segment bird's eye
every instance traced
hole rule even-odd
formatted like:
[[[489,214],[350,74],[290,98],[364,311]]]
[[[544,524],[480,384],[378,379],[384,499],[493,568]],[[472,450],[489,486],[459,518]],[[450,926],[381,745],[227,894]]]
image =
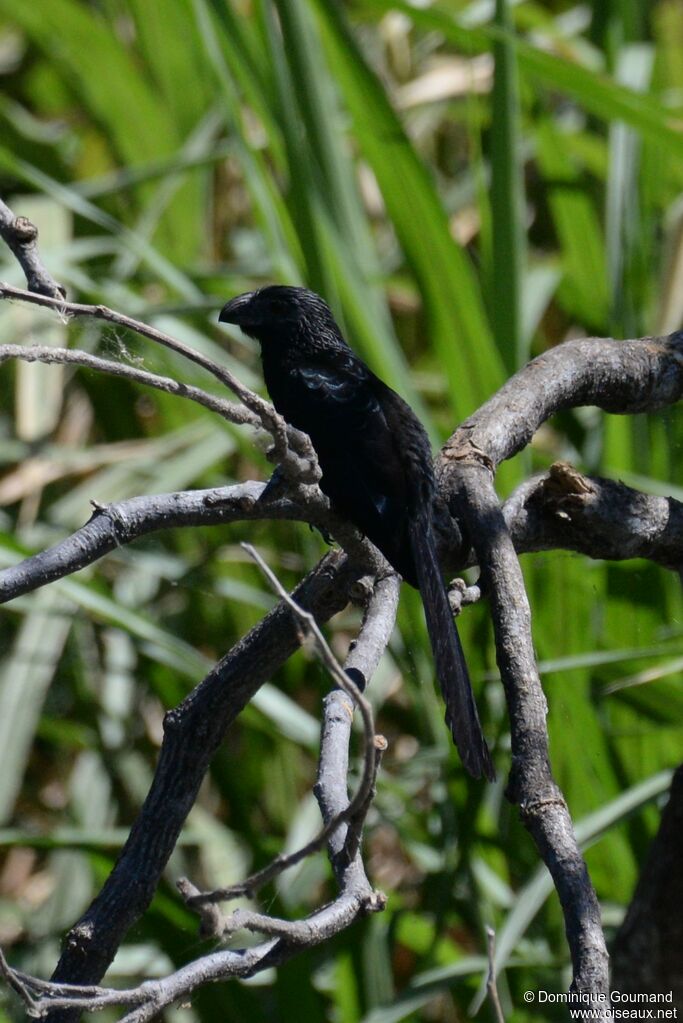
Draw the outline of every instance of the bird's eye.
[[[289,308],[289,304],[285,299],[279,298],[271,298],[269,301],[270,312],[277,315],[282,315],[288,312]]]

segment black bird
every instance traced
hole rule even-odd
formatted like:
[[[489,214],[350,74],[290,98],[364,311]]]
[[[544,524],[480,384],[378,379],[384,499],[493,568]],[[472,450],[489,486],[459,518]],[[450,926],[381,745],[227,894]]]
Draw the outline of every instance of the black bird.
[[[496,777],[481,729],[462,649],[437,559],[433,528],[433,509],[436,486],[429,440],[423,427],[406,402],[375,375],[349,347],[323,298],[305,288],[273,285],[235,297],[224,306],[218,319],[236,325],[260,342],[265,382],[276,409],[288,423],[310,435],[323,474],[319,484],[336,508],[377,546],[394,568],[421,593],[440,686],[446,705],[446,719],[466,769],[475,777]]]

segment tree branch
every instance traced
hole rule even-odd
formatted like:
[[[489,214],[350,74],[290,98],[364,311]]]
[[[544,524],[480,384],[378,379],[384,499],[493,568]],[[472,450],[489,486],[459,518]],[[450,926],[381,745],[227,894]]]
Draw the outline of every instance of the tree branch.
[[[0,364],[14,358],[27,362],[40,362],[46,364],[68,364],[120,377],[139,384],[194,401],[232,423],[259,426],[260,422],[255,415],[242,405],[227,401],[200,388],[158,375],[124,363],[119,363],[77,350],[39,346],[9,345],[0,345]]]
[[[487,587],[492,612],[498,663],[505,688],[511,722],[512,762],[507,797],[519,804],[521,816],[551,873],[561,901],[574,970],[573,990],[598,998],[609,994],[608,957],[601,926],[598,902],[577,843],[567,806],[552,776],[548,755],[547,709],[534,657],[529,605],[516,552],[493,486],[493,473],[500,462],[511,457],[528,444],[537,428],[559,409],[591,404],[616,414],[652,411],[677,401],[683,393],[683,334],[677,332],[667,337],[622,341],[595,338],[565,342],[529,363],[454,432],[440,452],[437,466],[441,492],[452,512],[466,523]],[[559,471],[543,485],[541,507],[545,499],[545,525],[549,506],[568,515],[567,503],[576,511],[578,494],[568,501],[557,494]],[[522,491],[507,504],[511,525],[529,524],[530,495]],[[608,1003],[596,1000],[593,1007],[609,1019]],[[595,512],[597,502],[578,501]],[[535,537],[539,543],[539,518],[534,519]],[[575,476],[574,490],[582,490]],[[608,542],[603,532],[600,543]]]
[[[344,813],[348,803],[348,796],[344,786],[336,783],[336,779],[348,777],[348,752],[352,721],[347,699],[341,689],[334,689],[324,698],[321,751],[315,792],[325,824]],[[391,636],[397,614],[400,585],[400,578],[394,574],[376,581],[372,596],[366,606],[363,622],[357,639],[352,643],[344,665],[344,671],[355,680],[360,689],[364,689],[375,670]],[[348,870],[365,874],[359,852],[360,833],[357,821],[351,818],[348,826],[335,830],[331,836],[328,846],[332,866],[339,882]]]
[[[62,297],[57,298],[24,290],[0,282],[0,299],[17,300],[53,309],[61,315],[73,318],[87,318],[108,322],[134,332],[177,353],[206,370],[233,392],[273,438],[274,446],[271,459],[281,465],[285,474],[300,483],[316,483],[320,476],[316,455],[307,436],[287,425],[271,404],[245,386],[227,369],[168,334],[140,321],[102,305],[97,306],[68,302]]]
[[[506,796],[519,805],[521,816],[551,874],[561,902],[574,971],[572,990],[594,996],[609,995],[608,957],[602,929],[598,902],[577,842],[568,808],[550,770],[546,721],[547,707],[536,664],[531,633],[531,616],[520,565],[494,489],[491,474],[480,462],[459,461],[450,465],[449,484],[455,488],[459,505],[463,508],[469,534],[473,537],[476,555],[483,572],[491,608],[496,644],[497,660],[506,695],[511,727],[512,761]],[[609,1019],[609,1009],[597,999],[593,1006]]]
[[[524,482],[503,505],[503,513],[518,553],[558,549],[572,550],[592,558],[618,561],[635,558],[643,558],[678,572],[683,562],[683,504],[673,498],[644,494],[619,482],[599,477],[586,477],[565,462],[557,462],[548,471]]]
[[[15,256],[23,271],[30,291],[61,300],[66,297],[66,290],[54,280],[42,262],[37,247],[38,229],[25,217],[16,217],[8,206],[0,199],[0,235]]]
[[[614,414],[631,414],[654,411],[677,402],[683,395],[683,332],[676,332],[667,336],[623,341],[593,338],[566,341],[531,361],[506,382],[498,391],[454,432],[440,452],[439,461],[443,468],[463,458],[478,458],[494,470],[500,462],[512,457],[526,446],[540,425],[561,409],[592,405]]]
[[[147,907],[185,819],[192,806],[206,770],[229,725],[249,701],[255,692],[296,649],[301,639],[289,608],[280,603],[225,656],[178,708],[167,713],[164,723],[164,737],[152,786],[115,867],[95,901],[68,934],[53,979],[61,983],[95,983],[101,978],[129,927]],[[294,599],[322,622],[344,607],[358,574],[345,556],[331,552],[294,592]],[[50,1023],[64,1022],[78,1017],[50,1014]]]
[[[307,487],[296,491],[296,497],[291,497],[288,490],[269,489],[267,484],[252,481],[228,487],[137,497],[106,506],[97,506],[86,524],[58,543],[0,572],[0,603],[4,603],[90,565],[108,553],[137,539],[163,529],[244,521],[269,520],[294,520],[309,523],[337,538],[354,562],[368,572],[385,575],[389,568],[379,552],[352,527],[330,509],[329,502],[316,487]]]
[[[42,981],[10,969],[8,981],[21,995],[26,1005],[49,1020],[78,1018],[83,1011],[97,1011],[107,1007],[132,1007],[119,1023],[147,1023],[157,1017],[163,1008],[185,998],[200,986],[236,978],[248,978],[265,969],[282,964],[300,951],[302,945],[311,948],[328,940],[363,915],[384,909],[384,896],[371,890],[364,892],[350,886],[348,892],[302,921],[296,924],[242,911],[238,917],[242,926],[255,930],[262,928],[276,933],[278,937],[244,948],[214,952],[190,963],[160,980],[146,981],[136,988],[120,990],[93,986],[73,986]]]
[[[162,529],[245,521],[286,520],[306,522],[333,535],[355,561],[377,575],[387,573],[386,564],[376,549],[330,509],[329,502],[316,487],[290,492],[286,487],[266,493],[266,484],[250,481],[234,486],[138,497],[96,508],[89,522],[64,540],[0,572],[0,604],[88,566],[117,548]],[[603,478],[585,477],[565,463],[556,463],[547,472],[524,482],[503,505],[503,514],[518,554],[555,549],[573,550],[595,559],[645,558],[677,572],[683,557],[683,505],[674,499],[644,494],[620,483]],[[470,603],[479,590],[471,587],[461,594],[453,594],[453,604]],[[477,564],[471,553],[448,566],[454,571]]]
[[[364,744],[363,768],[360,781],[353,797],[338,813],[324,821],[322,829],[304,846],[289,854],[282,854],[261,870],[242,882],[227,888],[195,893],[186,898],[187,904],[195,908],[244,896],[251,897],[276,876],[321,849],[346,822],[359,820],[362,826],[374,789],[381,753],[386,747],[386,741],[375,733],[372,707],[350,673],[346,673],[339,665],[312,614],[302,608],[284,589],[278,579],[251,545],[242,545],[257,563],[280,599],[289,607],[302,629],[301,642],[308,636],[312,637],[319,658],[341,692],[351,701],[347,705],[349,717],[353,717],[354,705],[360,709],[363,724]],[[346,787],[346,772],[334,779],[342,792]],[[232,926],[231,922],[222,925],[224,933]],[[210,919],[212,927],[217,923],[213,914]],[[357,850],[357,845],[349,855],[351,859]],[[213,936],[220,936],[220,931]]]
[[[246,977],[268,965],[280,964],[304,948],[314,947],[350,925],[361,914],[379,911],[385,906],[384,896],[373,890],[364,872],[351,825],[342,840],[346,853],[344,863],[329,847],[339,885],[339,896],[304,920],[286,921],[238,908],[225,920],[205,904],[208,899],[184,879],[178,886],[189,904],[201,907],[204,934],[230,936],[243,929],[267,935],[272,939],[251,948],[204,957],[157,982],[145,982],[135,989],[123,991],[40,980],[11,970],[0,953],[0,970],[33,1014],[48,1014],[50,1020],[70,1020],[86,1010],[93,1011],[109,1006],[132,1006],[124,1021],[139,1023],[153,1018],[163,1007],[190,993],[199,985],[236,976]],[[355,798],[324,824],[327,835],[338,840],[345,821],[357,825],[358,836],[369,802],[384,742],[376,743],[371,708],[352,680],[352,672],[363,678],[372,673],[392,630],[399,581],[395,576],[379,581],[370,597],[360,632],[345,672],[340,668],[320,632],[315,618],[275,583],[284,603],[269,618],[286,607],[305,628],[312,630],[326,666],[347,697],[361,707],[365,724],[365,770]],[[323,810],[339,800],[346,787],[349,729],[352,707],[347,704],[346,721],[340,726],[332,720],[323,733],[321,745],[321,765],[327,759],[327,769],[319,773],[318,796]],[[183,732],[190,730],[199,713],[201,722],[206,722],[205,712],[216,707],[200,707],[198,693],[210,685],[210,675],[176,713],[181,717],[189,700],[196,699],[192,714],[184,717]],[[177,765],[177,753],[167,751],[165,739],[153,788],[140,816],[144,815],[162,771],[165,751],[176,773],[186,765]],[[82,936],[93,939],[92,908],[81,923]],[[167,807],[174,809],[180,800],[177,785],[165,793]],[[122,861],[137,829],[144,829],[139,818],[121,858]],[[209,893],[208,898],[223,897],[225,892]],[[203,748],[207,737],[194,735]],[[178,728],[173,740],[184,740]],[[109,892],[109,912],[115,896]],[[346,755],[338,756],[341,746],[345,746]],[[119,868],[120,860],[108,885]],[[265,569],[271,581],[275,578]]]

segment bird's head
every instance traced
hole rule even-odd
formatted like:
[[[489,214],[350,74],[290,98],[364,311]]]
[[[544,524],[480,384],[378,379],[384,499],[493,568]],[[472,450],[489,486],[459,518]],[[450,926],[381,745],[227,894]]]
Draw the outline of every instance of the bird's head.
[[[294,338],[304,333],[315,334],[331,332],[339,333],[328,305],[319,295],[305,288],[279,285],[272,285],[234,297],[224,306],[219,315],[219,321],[237,325],[247,334],[261,341]]]

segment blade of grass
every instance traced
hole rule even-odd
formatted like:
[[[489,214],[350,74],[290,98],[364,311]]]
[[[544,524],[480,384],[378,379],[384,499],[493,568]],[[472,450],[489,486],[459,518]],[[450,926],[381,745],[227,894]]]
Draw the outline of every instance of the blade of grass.
[[[600,839],[609,829],[622,822],[668,790],[673,772],[663,771],[649,778],[618,796],[593,813],[586,816],[577,822],[575,828],[577,839],[583,849]],[[534,872],[531,878],[518,893],[514,906],[504,919],[503,926],[496,929],[496,946],[494,966],[496,976],[508,965],[512,953],[523,937],[531,922],[553,890],[553,880],[544,865]],[[477,994],[469,1008],[473,1015],[479,1010],[486,996],[486,978],[484,978]]]
[[[235,38],[231,33],[233,15],[226,4],[211,5],[218,15],[212,14],[206,0],[193,0],[193,9],[206,56],[221,91],[229,126],[234,134],[234,140],[239,160],[243,168],[245,185],[250,194],[258,224],[268,241],[268,249],[275,274],[284,281],[295,283],[299,281],[302,258],[299,241],[286,208],[263,156],[253,145],[249,145],[242,127],[242,112],[236,83],[247,79],[256,83],[259,77],[249,74],[254,66],[248,48],[235,46]]]
[[[611,295],[611,335],[629,337],[638,335],[641,317],[634,308],[629,308],[629,297],[634,291],[627,286],[627,276],[641,242],[642,233],[638,183],[640,160],[640,141],[633,129],[621,121],[614,121],[609,128],[609,169],[607,177],[606,214],[605,234],[607,263]],[[644,93],[650,83],[654,54],[651,46],[640,44],[622,48],[617,59],[616,78],[635,92]]]
[[[558,294],[558,299],[571,317],[602,332],[607,320],[609,301],[604,243],[600,220],[586,183],[583,179],[583,168],[577,165],[565,142],[564,135],[550,118],[541,118],[536,126],[537,158],[545,179],[549,204],[558,238],[563,275]]]
[[[188,301],[201,301],[203,296],[188,276],[180,271],[154,247],[111,215],[87,200],[73,187],[62,184],[40,169],[9,151],[6,147],[0,146],[0,166],[5,172],[49,195],[76,214],[112,233],[120,239],[122,243],[138,254],[155,274],[170,287]]]
[[[377,179],[387,210],[407,259],[417,279],[424,302],[428,328],[443,370],[449,379],[451,400],[457,414],[461,416],[481,402],[503,379],[502,362],[492,340],[479,286],[468,258],[451,236],[446,215],[434,185],[406,135],[377,77],[364,60],[338,9],[314,0],[328,49],[330,64],[352,115],[359,144]]]
[[[36,597],[30,612],[25,616],[15,640],[2,665],[0,680],[0,745],[3,768],[0,774],[0,821],[5,822],[11,816],[16,798],[22,784],[25,769],[45,698],[71,628],[70,603],[54,590],[43,590]]]
[[[523,279],[525,271],[525,242],[523,226],[524,195],[516,57],[511,28],[509,0],[496,0],[495,20],[502,33],[493,45],[495,67],[491,108],[491,162],[492,261],[490,291],[492,296],[491,319],[495,340],[509,373],[514,373],[528,358],[528,343],[522,332]]]

